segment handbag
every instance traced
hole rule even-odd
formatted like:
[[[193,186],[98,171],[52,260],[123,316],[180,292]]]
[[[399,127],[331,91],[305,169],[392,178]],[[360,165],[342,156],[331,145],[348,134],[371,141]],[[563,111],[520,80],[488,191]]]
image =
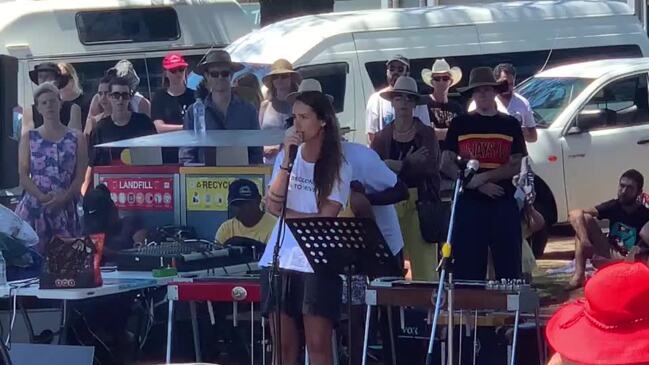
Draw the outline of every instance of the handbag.
[[[426,179],[417,187],[418,193],[418,198],[416,202],[416,207],[418,215],[420,231],[422,237],[424,241],[432,244],[442,242],[445,238],[445,234],[447,222],[446,217],[446,210],[439,197],[439,192],[434,190],[431,183]]]
[[[100,287],[103,283],[100,268],[101,259],[103,248],[104,234],[94,234],[90,236],[69,238],[65,237],[55,236],[45,245],[43,266],[40,278],[39,288],[44,289],[87,288]]]

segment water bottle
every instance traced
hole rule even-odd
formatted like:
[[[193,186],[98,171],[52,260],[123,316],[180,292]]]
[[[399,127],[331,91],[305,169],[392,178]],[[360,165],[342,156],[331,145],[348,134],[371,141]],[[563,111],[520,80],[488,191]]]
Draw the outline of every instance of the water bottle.
[[[6,268],[7,268],[5,259],[4,258],[1,251],[0,252],[0,286],[5,286],[7,283],[7,275]]]
[[[200,98],[195,101],[194,107],[194,114],[193,118],[194,124],[194,131],[196,136],[204,135],[206,131],[205,114],[205,106]]]

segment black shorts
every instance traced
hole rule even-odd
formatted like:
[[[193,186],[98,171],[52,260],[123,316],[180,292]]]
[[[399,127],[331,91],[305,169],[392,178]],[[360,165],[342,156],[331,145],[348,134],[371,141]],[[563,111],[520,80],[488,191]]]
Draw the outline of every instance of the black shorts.
[[[342,291],[342,282],[339,275],[329,274],[318,274],[306,273],[284,270],[280,270],[280,277],[279,292],[282,312],[297,320],[301,320],[303,315],[310,315],[324,317],[336,324],[340,318]],[[262,302],[262,311],[265,316],[276,311],[276,293],[271,291],[270,272],[270,268],[263,268],[260,273]]]

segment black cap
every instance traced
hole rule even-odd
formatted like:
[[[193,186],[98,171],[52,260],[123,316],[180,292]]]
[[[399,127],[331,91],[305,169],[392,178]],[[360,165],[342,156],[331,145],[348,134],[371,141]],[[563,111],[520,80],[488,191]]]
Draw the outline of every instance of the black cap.
[[[56,75],[57,79],[61,76],[61,72],[57,64],[52,62],[45,62],[35,66],[33,70],[29,72],[29,76],[31,80],[34,84],[38,84],[38,72],[51,72]]]
[[[85,216],[98,215],[106,215],[110,210],[115,208],[114,203],[111,198],[109,189],[103,184],[98,185],[98,186],[91,190],[84,196],[82,205]]]
[[[228,204],[240,201],[253,201],[261,198],[257,185],[253,182],[249,180],[245,179],[239,179],[234,181],[229,185],[228,198]]]

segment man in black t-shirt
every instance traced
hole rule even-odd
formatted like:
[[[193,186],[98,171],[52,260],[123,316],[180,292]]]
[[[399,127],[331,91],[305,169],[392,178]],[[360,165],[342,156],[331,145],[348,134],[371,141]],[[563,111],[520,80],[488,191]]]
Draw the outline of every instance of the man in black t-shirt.
[[[128,107],[132,93],[128,80],[119,77],[112,80],[110,84],[109,95],[111,106],[111,115],[98,122],[97,127],[93,129],[90,138],[89,166],[116,165],[122,164],[121,155],[123,148],[97,148],[93,146],[105,143],[149,135],[157,133],[155,127],[148,115],[131,112]]]
[[[584,284],[586,260],[596,255],[608,259],[618,260],[623,259],[638,246],[646,246],[649,241],[649,237],[645,237],[649,230],[649,209],[640,203],[644,179],[641,173],[633,169],[625,172],[620,179],[616,198],[585,210],[579,209],[570,212],[570,222],[576,233],[575,244],[575,272],[566,289],[577,289]],[[609,232],[606,236],[600,228],[597,219],[605,219],[609,221]]]
[[[459,116],[452,121],[447,133],[445,150],[442,159],[442,168],[448,176],[456,176],[458,168],[456,162],[458,157],[478,160],[480,164],[479,172],[466,184],[464,192],[457,201],[452,242],[453,246],[454,274],[457,279],[484,280],[486,276],[488,248],[491,248],[495,271],[497,278],[519,279],[521,272],[521,258],[522,238],[519,209],[514,197],[515,188],[512,183],[512,177],[519,172],[522,157],[527,155],[525,143],[519,123],[515,118],[498,112],[493,102],[497,92],[505,86],[494,79],[491,69],[487,67],[480,67],[472,70],[468,87],[459,90],[473,97],[477,105],[475,112]]]

